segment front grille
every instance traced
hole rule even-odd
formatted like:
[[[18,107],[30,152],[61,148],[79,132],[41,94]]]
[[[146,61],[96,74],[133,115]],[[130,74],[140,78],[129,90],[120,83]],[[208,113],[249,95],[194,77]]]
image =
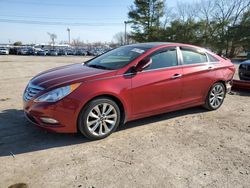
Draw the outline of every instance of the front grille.
[[[44,90],[44,88],[37,86],[33,85],[30,83],[29,83],[25,90],[23,97],[25,101],[31,100],[33,98],[42,91]]]

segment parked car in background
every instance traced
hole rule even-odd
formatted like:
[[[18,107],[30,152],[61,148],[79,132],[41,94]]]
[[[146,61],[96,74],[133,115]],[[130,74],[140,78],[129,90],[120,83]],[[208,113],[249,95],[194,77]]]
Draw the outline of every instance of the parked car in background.
[[[9,50],[9,54],[18,55],[32,55],[47,56],[45,55],[58,56],[70,55],[85,56],[89,55],[92,56],[98,56],[110,50],[110,48],[106,47],[107,48],[95,47],[86,47],[88,46],[82,47],[53,47],[47,46],[49,47],[39,46],[26,46],[18,47],[20,46],[16,46],[14,47],[10,47]]]
[[[39,50],[38,52],[37,50],[37,55],[42,56],[46,56],[48,54],[48,50]]]
[[[49,49],[48,55],[53,56],[58,56],[58,50],[54,49],[50,50]]]
[[[17,55],[35,55],[35,50],[33,48],[29,47],[25,47],[23,48],[17,48]]]
[[[89,56],[98,56],[98,52],[94,49],[90,49],[92,50],[88,50],[87,53]]]
[[[28,55],[28,49],[26,48],[17,48],[17,55]]]
[[[0,55],[8,55],[9,53],[9,49],[4,47],[0,47]]]
[[[186,44],[170,43],[146,43],[125,46],[112,50],[83,64],[82,63],[61,67],[43,72],[31,79],[26,88],[23,95],[24,103],[24,111],[28,119],[39,126],[51,131],[65,133],[74,133],[79,131],[88,138],[93,140],[105,138],[111,134],[119,125],[129,121],[162,113],[178,110],[190,107],[203,105],[207,110],[216,110],[222,105],[227,92],[230,91],[232,81],[235,71],[234,66],[230,60],[226,60],[202,48]]]
[[[75,55],[76,53],[77,52],[73,49],[66,49],[67,55]]]
[[[243,62],[242,62],[239,67],[239,71],[237,72],[239,72],[239,76],[240,80],[246,80],[250,81],[250,60],[248,60]]]
[[[66,56],[67,55],[67,51],[64,49],[59,49],[58,51],[58,55],[61,56]]]
[[[17,55],[17,48],[15,47],[11,47],[9,50],[9,54],[16,55]]]
[[[86,51],[82,49],[76,49],[75,55],[84,56],[88,55],[87,54],[87,51]]]

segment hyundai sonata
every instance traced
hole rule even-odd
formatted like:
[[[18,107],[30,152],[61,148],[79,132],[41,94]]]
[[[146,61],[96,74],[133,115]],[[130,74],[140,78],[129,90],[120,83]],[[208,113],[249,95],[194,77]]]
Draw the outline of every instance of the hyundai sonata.
[[[228,60],[222,58],[205,49],[190,45],[174,43],[146,43],[125,46],[112,50],[89,61],[81,64],[75,64],[52,69],[37,75],[28,84],[23,94],[24,104],[24,111],[28,119],[37,125],[51,131],[63,133],[75,133],[79,131],[88,138],[93,140],[108,137],[121,124],[125,122],[158,114],[201,105],[210,110],[216,110],[222,105],[226,92],[230,90],[231,86],[231,81],[235,72],[233,64]]]

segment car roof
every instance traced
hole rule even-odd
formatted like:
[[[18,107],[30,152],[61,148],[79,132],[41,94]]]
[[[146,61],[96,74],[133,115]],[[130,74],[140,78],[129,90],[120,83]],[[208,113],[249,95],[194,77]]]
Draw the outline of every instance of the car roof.
[[[140,43],[128,45],[128,46],[137,47],[143,47],[146,48],[144,47],[151,49],[149,48],[153,48],[159,46],[171,44],[175,44],[176,43],[164,42],[150,42],[146,43]]]
[[[129,46],[141,48],[146,48],[150,49],[161,46],[173,45],[184,46],[191,47],[195,48],[204,49],[204,48],[197,46],[189,44],[180,43],[164,42],[150,42],[146,43],[140,43],[128,45]]]

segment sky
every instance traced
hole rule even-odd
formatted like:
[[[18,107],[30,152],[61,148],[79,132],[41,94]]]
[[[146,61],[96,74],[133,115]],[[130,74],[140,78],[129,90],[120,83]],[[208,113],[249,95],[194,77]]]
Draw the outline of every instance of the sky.
[[[57,36],[56,42],[68,40],[67,28],[70,28],[71,34],[71,39],[79,39],[85,42],[110,42],[115,34],[124,30],[124,23],[128,18],[127,16],[130,4],[131,6],[134,0],[41,0],[0,0],[0,43],[13,43],[16,41],[21,41],[24,43],[48,43],[50,40],[48,33],[55,33]],[[167,5],[170,7],[176,6],[176,0],[166,0]],[[181,0],[188,2],[189,0]],[[129,25],[127,30],[130,30]]]

